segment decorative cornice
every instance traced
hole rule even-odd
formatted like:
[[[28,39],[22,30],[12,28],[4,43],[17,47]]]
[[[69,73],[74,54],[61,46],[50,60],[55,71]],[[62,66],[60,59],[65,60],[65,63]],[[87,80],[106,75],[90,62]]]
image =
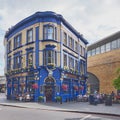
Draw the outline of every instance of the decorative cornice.
[[[63,17],[62,15],[58,14],[54,13],[56,12],[48,11],[44,11],[46,12],[37,12],[34,14],[24,19],[11,28],[10,27],[9,31],[6,32],[5,37],[6,38],[8,38],[16,33],[16,31],[19,31],[27,27],[36,23],[43,22],[51,22],[59,24],[61,24],[61,22],[72,32],[86,44],[88,44],[87,40],[84,39],[81,34],[74,29]]]

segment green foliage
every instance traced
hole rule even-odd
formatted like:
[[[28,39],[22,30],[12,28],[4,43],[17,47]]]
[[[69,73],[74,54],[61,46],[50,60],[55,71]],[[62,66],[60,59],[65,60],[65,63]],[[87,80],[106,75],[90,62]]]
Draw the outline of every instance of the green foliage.
[[[38,99],[38,101],[43,101],[44,97],[43,96],[39,96]]]
[[[56,99],[57,101],[61,101],[61,97],[59,96],[57,96]]]
[[[120,90],[120,68],[116,71],[117,74],[117,78],[113,80],[113,86],[118,90]]]

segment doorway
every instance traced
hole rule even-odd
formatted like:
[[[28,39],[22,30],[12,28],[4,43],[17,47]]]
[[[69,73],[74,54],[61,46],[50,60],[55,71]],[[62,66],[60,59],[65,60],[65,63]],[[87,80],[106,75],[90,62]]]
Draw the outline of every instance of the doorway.
[[[52,77],[48,77],[45,81],[44,92],[46,98],[46,102],[51,102],[54,97],[55,91],[55,87],[54,83],[55,85],[55,81]]]

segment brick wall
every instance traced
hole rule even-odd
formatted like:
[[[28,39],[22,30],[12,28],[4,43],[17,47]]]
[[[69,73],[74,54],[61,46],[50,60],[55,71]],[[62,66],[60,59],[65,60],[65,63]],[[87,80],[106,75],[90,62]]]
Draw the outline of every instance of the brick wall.
[[[116,76],[116,71],[119,67],[120,69],[120,49],[116,49],[118,50],[114,50],[104,53],[93,56],[88,57],[88,72],[92,73],[99,79],[100,83],[100,93],[111,93],[111,91],[117,92],[116,91],[112,84],[113,82],[113,80]]]

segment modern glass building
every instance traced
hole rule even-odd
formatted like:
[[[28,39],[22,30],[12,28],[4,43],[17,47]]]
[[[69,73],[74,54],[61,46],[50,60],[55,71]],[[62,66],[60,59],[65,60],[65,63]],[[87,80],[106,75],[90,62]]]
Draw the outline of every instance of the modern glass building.
[[[79,94],[85,95],[86,91],[87,65],[87,53],[86,46],[88,42],[84,39],[82,35],[75,30],[63,17],[63,16],[50,11],[44,12],[37,12],[18,23],[7,31],[5,36],[4,43],[6,49],[5,58],[6,62],[6,66],[5,71],[7,79],[7,99],[16,99],[20,95],[25,95],[26,93],[30,95],[32,101],[37,101],[39,96],[45,96],[47,101],[55,101],[57,96],[60,96],[62,99],[62,101],[71,100],[75,98]]]
[[[88,46],[88,57],[103,53],[105,53],[113,50],[118,49],[120,48],[120,31],[118,31],[118,32],[108,37],[96,42],[97,43],[93,43],[93,44]]]
[[[111,94],[112,91],[114,91],[114,93],[120,92],[120,91],[115,89],[113,85],[113,81],[117,76],[116,72],[120,67],[120,31],[116,32],[115,33],[108,36],[88,46],[88,63],[87,67],[88,65],[87,71],[88,69],[88,75],[89,77],[87,81],[88,85],[88,93],[93,93],[97,90],[99,93],[110,94]]]

